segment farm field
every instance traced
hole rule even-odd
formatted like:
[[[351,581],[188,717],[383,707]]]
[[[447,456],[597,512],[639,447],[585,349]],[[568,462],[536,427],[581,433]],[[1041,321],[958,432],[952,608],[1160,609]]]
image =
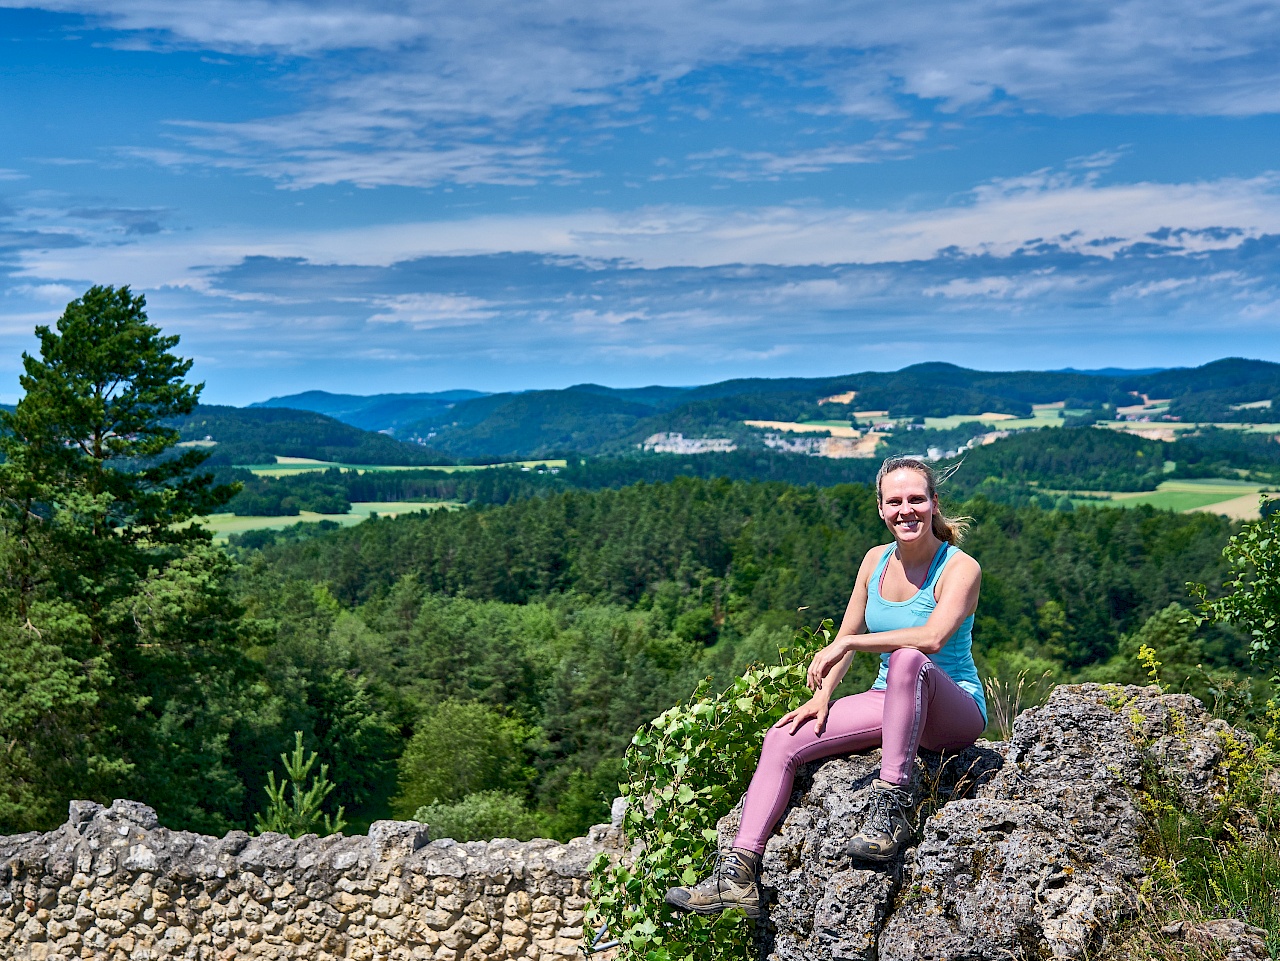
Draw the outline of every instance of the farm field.
[[[294,516],[241,516],[230,514],[214,514],[199,518],[197,522],[213,532],[215,542],[225,542],[230,535],[255,530],[281,530],[299,523],[316,522],[324,520],[334,521],[343,526],[352,526],[366,520],[373,514],[383,517],[394,517],[400,514],[460,506],[453,502],[436,501],[432,502],[364,502],[352,503],[350,514],[323,514],[306,511]]]
[[[243,465],[243,469],[249,470],[256,475],[271,477],[290,476],[302,473],[325,470],[332,467],[360,472],[378,471],[433,470],[447,472],[485,470],[500,467],[564,467],[567,462],[562,459],[547,459],[512,462],[491,465],[415,466],[359,465],[346,464],[302,458],[278,456],[276,464],[252,465]]]
[[[1259,518],[1259,493],[1265,488],[1261,485],[1247,482],[1222,479],[1174,480],[1162,482],[1155,492],[1112,492],[1107,500],[1071,498],[1075,506],[1133,507],[1147,505],[1160,509],[1181,512],[1204,510],[1242,520]]]
[[[953,429],[964,423],[980,422],[997,429],[1020,429],[1032,427],[1061,426],[1063,410],[1059,409],[1034,410],[1033,416],[1028,418],[1017,418],[1007,414],[989,412],[975,415],[963,414],[924,418],[924,427],[931,429]],[[795,422],[756,420],[743,421],[749,427],[799,433],[804,432],[830,431],[833,437],[859,436],[863,430],[850,428],[848,420],[832,419]],[[868,412],[856,412],[860,425],[866,426],[872,421],[882,418],[903,425],[908,424],[911,418],[888,418],[887,412],[872,411]]]
[[[1007,429],[1012,430],[1036,427],[1054,427],[1061,426],[1063,410],[1059,408],[1033,410],[1032,416],[1027,418],[1018,418],[1011,415],[989,412],[976,415],[960,414],[943,417],[925,417],[925,427],[932,429],[953,429],[963,423],[978,421],[998,429]]]
[[[1138,435],[1149,434],[1156,436],[1160,432],[1178,433],[1212,427],[1227,430],[1236,430],[1252,433],[1280,433],[1280,423],[1195,422],[1156,421],[1152,422],[1132,421],[1101,421],[1096,426],[1133,433]]]
[[[854,438],[862,436],[862,431],[851,428],[847,421],[795,422],[757,420],[748,420],[743,423],[750,427],[761,429],[798,433],[828,432],[834,437]]]

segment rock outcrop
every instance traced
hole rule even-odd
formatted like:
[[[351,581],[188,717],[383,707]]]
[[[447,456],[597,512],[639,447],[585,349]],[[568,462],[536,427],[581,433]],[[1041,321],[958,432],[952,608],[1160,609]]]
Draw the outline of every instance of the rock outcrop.
[[[995,743],[918,765],[916,790],[929,797],[919,843],[896,862],[879,867],[850,861],[843,848],[861,821],[869,785],[878,772],[879,752],[819,762],[800,774],[788,813],[765,851],[763,881],[772,898],[768,922],[759,926],[761,956],[774,961],[861,959],[882,961],[1081,958],[1096,952],[1119,921],[1133,913],[1143,862],[1139,848],[1142,819],[1137,794],[1146,769],[1159,771],[1182,792],[1182,803],[1199,807],[1211,800],[1227,725],[1210,717],[1195,699],[1144,688],[1085,685],[1058,688],[1044,706],[1020,715],[1009,743]],[[729,845],[738,825],[736,811],[721,822],[721,845]]]

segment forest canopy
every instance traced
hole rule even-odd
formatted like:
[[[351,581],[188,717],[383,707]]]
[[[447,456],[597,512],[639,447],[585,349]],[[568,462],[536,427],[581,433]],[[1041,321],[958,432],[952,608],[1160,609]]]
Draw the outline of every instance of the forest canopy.
[[[888,540],[868,482],[870,463],[747,452],[692,458],[576,459],[560,470],[325,472],[284,482],[207,467],[207,449],[178,447],[177,425],[197,411],[201,385],[186,382],[190,367],[128,289],[104,287],[72,302],[54,328],[38,328],[39,355],[24,356],[23,399],[4,419],[0,473],[0,704],[0,831],[48,828],[60,822],[70,798],[134,797],[154,806],[167,826],[212,832],[253,827],[266,806],[267,776],[285,751],[314,752],[333,786],[324,803],[358,831],[376,817],[418,815],[461,835],[573,836],[606,816],[620,776],[622,753],[638,726],[680,701],[706,676],[721,684],[788,645],[796,628],[841,615],[863,553]],[[1237,527],[1219,516],[1136,509],[1041,510],[1026,493],[1053,478],[1083,484],[1100,471],[1139,490],[1166,469],[1161,443],[1066,427],[971,453],[944,497],[975,520],[966,548],[984,567],[974,652],[989,677],[1124,680],[1133,675],[1132,651],[1162,638],[1167,682],[1209,699],[1228,691],[1240,718],[1255,715],[1267,689],[1230,622],[1186,628],[1187,582],[1217,586],[1235,574],[1222,552]],[[302,500],[449,499],[471,506],[413,514],[224,550],[190,519],[248,496],[296,510]],[[875,658],[854,662],[847,690],[871,680]]]

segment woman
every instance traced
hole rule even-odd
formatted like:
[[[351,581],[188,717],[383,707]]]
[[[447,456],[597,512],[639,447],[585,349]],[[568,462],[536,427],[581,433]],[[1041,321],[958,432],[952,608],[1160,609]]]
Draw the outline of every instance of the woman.
[[[881,466],[876,479],[879,513],[893,536],[893,543],[873,548],[865,556],[836,639],[816,654],[806,674],[811,700],[782,718],[766,735],[761,758],[745,798],[741,826],[730,853],[722,857],[711,876],[694,886],[670,888],[665,898],[672,906],[706,915],[737,907],[753,918],[761,916],[757,878],[766,840],[787,804],[798,765],[828,756],[882,746],[881,776],[873,782],[869,816],[849,844],[849,853],[860,859],[883,862],[895,857],[912,832],[907,816],[915,804],[908,786],[917,748],[956,750],[972,745],[986,725],[985,699],[971,653],[973,615],[978,601],[981,573],[978,563],[957,547],[968,525],[963,520],[945,517],[939,510],[934,472],[926,463],[910,458],[890,458]],[[832,702],[832,696],[858,650],[881,654],[880,672],[870,690]]]

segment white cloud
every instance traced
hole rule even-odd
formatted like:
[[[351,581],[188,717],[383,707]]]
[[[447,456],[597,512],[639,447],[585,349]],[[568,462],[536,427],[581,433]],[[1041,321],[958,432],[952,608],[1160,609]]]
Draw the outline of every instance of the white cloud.
[[[205,289],[210,271],[255,256],[304,259],[312,263],[384,266],[424,256],[521,252],[626,261],[649,268],[735,264],[867,264],[930,260],[947,251],[1003,257],[1043,246],[1091,256],[1116,256],[1140,242],[1163,254],[1190,255],[1235,247],[1250,237],[1280,233],[1280,175],[1177,184],[1151,183],[1100,185],[1086,178],[1044,172],[980,185],[957,204],[919,210],[777,206],[744,208],[665,205],[624,211],[582,210],[556,214],[500,215],[335,229],[259,229],[250,240],[238,231],[211,229],[118,242],[116,234],[78,247],[40,249],[35,239],[18,255],[23,276],[33,281],[127,277],[136,287],[176,286]]]
[[[565,175],[563,162],[549,157],[540,124],[554,111],[593,111],[589,127],[630,119],[632,110],[676,80],[692,81],[724,67],[784,72],[786,78],[768,108],[815,116],[858,116],[884,125],[884,135],[787,153],[747,150],[729,176],[786,176],[895,156],[925,132],[909,123],[908,100],[946,113],[1017,109],[1066,115],[1141,112],[1246,116],[1280,112],[1280,18],[1273,7],[1250,0],[1085,0],[1069,5],[1047,0],[981,0],[963,5],[935,0],[904,6],[866,0],[800,0],[784,4],[747,0],[559,0],[513,5],[507,0],[475,0],[463,8],[443,0],[379,0],[357,6],[294,0],[0,0],[0,6],[32,6],[80,14],[143,44],[304,59],[299,73],[314,99],[296,112],[244,123],[193,124],[176,128],[185,146],[173,153],[185,163],[208,163],[256,172],[295,186],[334,183],[423,185],[445,181],[514,183]],[[798,82],[780,64],[803,75]]]
[[[87,0],[0,0],[0,7],[36,7],[46,10],[83,14],[120,31],[161,32],[183,42],[229,51],[267,49],[303,55],[324,50],[395,47],[423,33],[427,26],[419,16],[361,6],[280,0],[126,0],[119,2]]]
[[[125,148],[121,153],[173,168],[208,166],[262,175],[282,181],[285,187],[300,189],[327,184],[348,183],[358,187],[400,186],[431,187],[441,183],[527,185],[550,179],[565,181],[582,179],[561,163],[547,156],[544,146],[533,144],[499,146],[495,145],[458,144],[441,149],[427,137],[409,134],[404,137],[416,146],[397,149],[355,150],[319,146],[322,137],[296,149],[275,141],[281,130],[270,124],[240,125],[184,124],[188,129],[220,132],[217,138],[203,134],[188,139],[188,149]]]
[[[14,286],[10,293],[29,298],[36,301],[49,303],[61,306],[67,304],[80,294],[68,285],[56,283],[47,283],[35,285],[25,284]]]
[[[464,9],[443,0],[383,0],[352,7],[343,4],[289,0],[0,0],[0,6],[24,6],[78,13],[118,30],[163,34],[173,41],[229,51],[274,50],[293,55],[362,49],[410,51],[411,85],[430,75],[449,81],[436,97],[442,102],[461,87],[487,90],[512,104],[527,96],[543,106],[574,90],[573,103],[614,85],[679,77],[699,65],[728,63],[756,52],[826,51],[830,62],[818,65],[840,80],[848,107],[878,97],[891,81],[907,93],[959,105],[987,99],[994,90],[1057,110],[1150,109],[1244,113],[1280,107],[1276,53],[1280,22],[1274,10],[1247,0],[1200,3],[1193,0],[1085,0],[1067,7],[1048,0],[983,0],[961,6],[937,0],[905,8],[864,0],[800,0],[786,5],[749,0],[601,0],[589,5],[561,0],[512,7],[506,0],[476,0]]]
[[[373,302],[381,310],[368,318],[371,323],[385,323],[406,324],[418,329],[434,329],[444,327],[468,326],[495,316],[494,303],[479,298],[449,294],[420,293],[414,294],[375,298]]]
[[[922,293],[927,296],[939,296],[949,299],[974,299],[984,301],[1000,300],[1009,301],[1027,301],[1053,293],[1075,290],[1080,291],[1096,284],[1097,280],[1088,276],[1061,274],[1052,269],[1034,271],[1024,276],[986,276],[970,278],[956,278],[942,284],[924,288]]]
[[[1186,295],[1194,290],[1204,291],[1213,288],[1237,288],[1242,291],[1256,285],[1256,279],[1247,276],[1239,271],[1219,271],[1206,276],[1194,277],[1174,277],[1125,285],[1115,290],[1111,295],[1112,301],[1139,300],[1155,297],[1162,297],[1172,294]]]

